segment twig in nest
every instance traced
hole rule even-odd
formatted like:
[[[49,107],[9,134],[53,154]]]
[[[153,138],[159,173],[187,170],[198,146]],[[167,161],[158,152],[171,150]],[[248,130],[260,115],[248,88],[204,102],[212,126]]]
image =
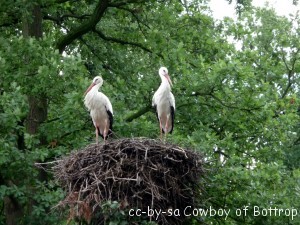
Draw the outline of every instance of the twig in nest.
[[[128,139],[114,140],[103,145],[97,145],[93,144],[88,146],[84,149],[74,152],[62,159],[48,163],[52,168],[55,177],[59,183],[66,192],[66,198],[58,204],[63,207],[68,206],[70,209],[70,216],[93,221],[97,224],[104,224],[105,218],[99,211],[101,211],[101,205],[108,201],[116,201],[122,204],[122,209],[127,209],[138,208],[144,211],[149,207],[166,212],[170,207],[181,211],[181,216],[185,207],[189,206],[193,207],[197,194],[200,190],[198,185],[201,178],[204,174],[203,161],[202,157],[199,153],[173,145],[150,139],[142,138]],[[156,222],[159,224],[182,224],[184,217],[168,216],[162,213]],[[155,220],[151,216],[148,220]]]

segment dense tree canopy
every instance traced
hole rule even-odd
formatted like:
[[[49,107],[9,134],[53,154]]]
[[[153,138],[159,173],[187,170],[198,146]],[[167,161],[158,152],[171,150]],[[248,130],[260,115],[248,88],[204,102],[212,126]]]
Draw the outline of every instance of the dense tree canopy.
[[[199,208],[227,209],[231,211],[229,216],[213,216],[193,217],[190,222],[202,221],[213,224],[300,224],[300,130],[299,116],[300,38],[299,15],[284,17],[276,15],[273,9],[251,7],[251,1],[237,1],[243,8],[237,21],[227,18],[221,21],[215,21],[209,12],[206,1],[152,1],[131,0],[117,1],[109,0],[87,1],[56,0],[24,1],[2,1],[0,12],[0,200],[0,224],[65,224],[68,216],[52,208],[65,195],[47,173],[36,168],[33,163],[50,161],[94,141],[94,129],[88,113],[83,104],[83,94],[94,76],[100,74],[104,80],[103,92],[109,97],[113,105],[115,115],[114,130],[116,137],[142,137],[158,138],[159,130],[155,115],[151,108],[151,99],[159,83],[158,70],[161,65],[167,66],[174,84],[172,91],[176,99],[176,117],[174,134],[168,137],[168,141],[193,148],[205,154],[207,173],[205,188]],[[262,208],[275,208],[287,210],[298,209],[298,214],[295,218],[290,215],[253,215],[255,206]],[[246,206],[250,207],[248,214],[239,216],[234,212]]]

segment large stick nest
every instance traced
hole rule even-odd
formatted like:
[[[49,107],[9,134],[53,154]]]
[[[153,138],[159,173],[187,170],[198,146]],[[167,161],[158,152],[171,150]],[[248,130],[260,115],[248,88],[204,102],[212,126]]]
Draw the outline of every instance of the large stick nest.
[[[83,219],[94,224],[104,224],[106,217],[103,215],[101,206],[108,201],[117,201],[120,205],[120,210],[139,209],[146,212],[149,208],[160,210],[167,212],[168,209],[179,210],[180,216],[161,214],[157,219],[153,217],[146,217],[146,219],[155,221],[159,224],[181,224],[184,219],[183,211],[186,206],[195,206],[195,201],[201,189],[199,183],[203,174],[203,160],[201,155],[197,152],[159,141],[139,138],[141,139],[128,139],[114,140],[105,144],[92,144],[81,150],[73,152],[69,155],[56,162],[53,167],[54,175],[66,193],[65,199],[59,203],[59,206],[67,206],[70,211],[70,219],[78,218]],[[128,216],[128,222],[132,219]]]

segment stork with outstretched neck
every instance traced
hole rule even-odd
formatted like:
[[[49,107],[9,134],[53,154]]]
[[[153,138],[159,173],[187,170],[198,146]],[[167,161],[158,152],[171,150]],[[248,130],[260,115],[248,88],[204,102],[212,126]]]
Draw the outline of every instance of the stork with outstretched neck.
[[[106,95],[101,92],[98,91],[99,89],[103,84],[103,80],[100,76],[96,76],[93,80],[92,84],[88,88],[85,93],[84,103],[87,108],[90,112],[90,115],[92,119],[94,126],[95,126],[96,142],[98,145],[98,138],[99,134],[106,142],[108,136],[112,133],[113,116],[113,112],[112,105],[110,101]]]
[[[166,137],[167,133],[172,133],[174,127],[175,111],[175,100],[174,96],[171,92],[172,81],[171,80],[166,67],[161,67],[159,70],[159,75],[161,79],[161,83],[158,89],[155,93],[152,100],[152,106],[155,108],[158,121],[159,121],[160,129],[160,137],[162,140],[162,133],[164,133]]]

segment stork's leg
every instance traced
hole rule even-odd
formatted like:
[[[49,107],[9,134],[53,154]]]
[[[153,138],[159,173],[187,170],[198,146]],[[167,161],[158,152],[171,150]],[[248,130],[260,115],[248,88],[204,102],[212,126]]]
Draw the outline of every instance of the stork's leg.
[[[165,127],[165,139],[166,141],[168,131],[168,127],[169,115],[167,115],[167,117]]]
[[[97,127],[95,127],[96,129],[95,128],[96,140],[96,144],[98,144],[98,131]]]
[[[168,127],[169,116],[167,116],[165,127],[165,130],[164,143],[167,139],[168,129],[169,125]]]
[[[160,138],[162,141],[162,127],[161,120],[159,120],[160,128]]]
[[[107,127],[108,123],[106,119],[105,122],[105,124],[103,134],[103,136],[105,144],[106,144],[106,141],[108,132]]]

